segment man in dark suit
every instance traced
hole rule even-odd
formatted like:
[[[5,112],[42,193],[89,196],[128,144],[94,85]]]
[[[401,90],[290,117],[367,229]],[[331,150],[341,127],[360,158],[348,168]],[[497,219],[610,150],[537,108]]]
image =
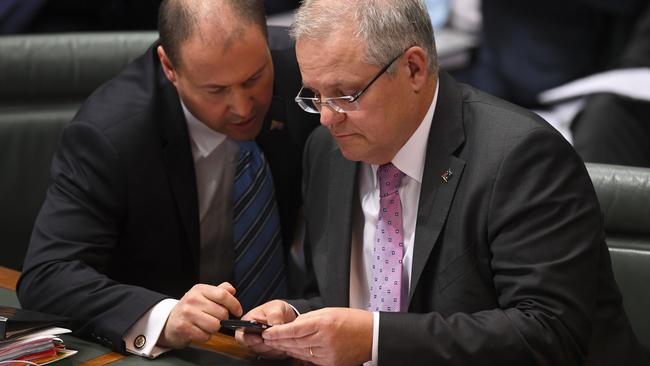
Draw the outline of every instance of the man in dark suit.
[[[487,0],[481,2],[481,25],[480,38],[475,59],[467,68],[452,72],[460,80],[487,92],[527,108],[540,107],[538,97],[541,92],[597,72],[612,68],[620,56],[629,36],[633,32],[634,20],[647,2],[643,0],[604,1],[600,0],[554,0],[527,2],[512,0]]]
[[[650,167],[650,145],[646,142],[650,141],[650,102],[628,98],[614,94],[595,94],[587,97],[585,106],[572,122],[571,126],[576,150],[585,161],[610,164]],[[632,68],[650,68],[650,3],[646,2],[645,7],[642,11],[638,11],[636,21],[630,23],[634,25],[634,30],[625,43],[625,46],[613,68],[617,69]]]
[[[237,334],[238,340],[267,357],[291,356],[322,365],[354,365],[369,361],[383,365],[595,365],[642,364],[640,348],[622,306],[622,299],[613,277],[596,196],[582,161],[562,137],[535,114],[456,82],[444,72],[438,72],[432,28],[422,2],[415,0],[355,2],[313,0],[303,3],[295,19],[296,52],[304,84],[297,100],[305,110],[320,114],[323,128],[314,131],[305,149],[303,184],[308,247],[320,296],[308,299],[268,302],[243,317],[275,324],[260,336]]]
[[[299,204],[300,165],[303,142],[317,121],[309,118],[292,100],[300,81],[288,34],[268,33],[279,49],[270,52],[262,1],[201,1],[169,0],[162,3],[159,22],[160,41],[113,79],[98,89],[86,102],[64,131],[52,167],[53,182],[37,220],[17,291],[23,307],[73,317],[76,332],[112,348],[152,357],[170,348],[181,348],[192,342],[202,342],[219,329],[219,320],[246,310],[270,298],[288,295],[285,267]],[[253,184],[239,186],[235,181],[248,176],[256,166]],[[262,202],[259,214],[238,206],[242,202],[253,207]],[[238,224],[249,218],[248,227]]]

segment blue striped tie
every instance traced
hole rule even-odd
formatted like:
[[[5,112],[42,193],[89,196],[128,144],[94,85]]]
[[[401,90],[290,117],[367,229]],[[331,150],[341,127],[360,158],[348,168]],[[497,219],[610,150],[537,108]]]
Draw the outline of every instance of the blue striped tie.
[[[287,296],[287,284],[278,210],[275,198],[271,172],[261,151],[254,141],[239,142],[240,151],[234,182],[233,236],[235,245],[235,284],[237,291],[237,297],[245,311],[269,300]]]

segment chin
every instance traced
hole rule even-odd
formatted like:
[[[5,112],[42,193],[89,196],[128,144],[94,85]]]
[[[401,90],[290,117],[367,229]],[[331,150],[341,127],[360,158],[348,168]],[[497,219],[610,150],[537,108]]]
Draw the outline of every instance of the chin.
[[[260,120],[260,123],[253,127],[245,129],[231,129],[227,134],[230,138],[234,140],[241,141],[255,140],[259,134],[261,130],[262,124]]]
[[[341,148],[342,155],[348,160],[353,161],[363,161],[363,156],[357,152],[349,149],[345,149],[340,146]]]

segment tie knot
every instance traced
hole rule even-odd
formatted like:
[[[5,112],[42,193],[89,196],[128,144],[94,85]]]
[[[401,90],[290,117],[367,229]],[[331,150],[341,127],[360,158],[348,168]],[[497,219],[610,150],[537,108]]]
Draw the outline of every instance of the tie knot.
[[[255,166],[259,166],[260,162],[264,160],[262,156],[261,151],[259,147],[255,141],[238,141],[239,151],[239,156],[237,162],[236,168],[237,174],[246,169],[251,163]]]
[[[389,163],[379,166],[377,173],[380,189],[380,197],[384,197],[397,192],[400,186],[401,181],[405,174],[392,164],[392,163]]]
[[[259,154],[259,148],[256,142],[254,141],[239,141],[236,143],[238,143],[240,151],[239,156],[240,154],[240,158],[249,154]]]

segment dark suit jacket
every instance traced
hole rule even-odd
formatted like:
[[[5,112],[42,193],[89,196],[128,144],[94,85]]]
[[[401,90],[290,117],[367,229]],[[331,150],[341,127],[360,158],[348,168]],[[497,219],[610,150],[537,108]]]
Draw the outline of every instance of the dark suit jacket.
[[[602,94],[588,95],[584,108],[572,122],[571,127],[573,135],[575,149],[585,161],[609,164],[650,167],[650,146],[648,142],[650,138],[650,102],[623,97],[615,94]],[[647,2],[634,25],[634,30],[616,64],[615,68],[650,67],[650,2]]]
[[[429,137],[418,211],[407,313],[381,313],[379,329],[379,364],[384,365],[573,365],[584,364],[630,365],[639,363],[639,347],[622,307],[622,300],[612,274],[598,203],[588,175],[582,162],[564,139],[536,115],[459,83],[442,73],[437,104]],[[302,311],[328,306],[349,306],[351,221],[359,208],[358,179],[359,163],[346,160],[328,131],[322,128],[313,133],[305,148],[303,187],[309,247],[320,297],[292,302]],[[440,174],[448,168],[453,172],[447,184]]]
[[[460,79],[480,89],[526,107],[538,106],[538,96],[541,92],[579,78],[610,68],[614,59],[619,58],[640,9],[648,1],[640,0],[569,0],[523,1],[511,0],[486,0],[481,2],[482,27],[481,36],[476,59],[469,69],[458,73]]]
[[[46,200],[37,219],[18,287],[18,295],[23,307],[69,316],[76,320],[76,332],[118,350],[124,351],[122,337],[126,330],[152,306],[166,297],[180,297],[199,281],[199,222],[195,172],[187,126],[176,90],[163,74],[154,46],[114,79],[102,86],[89,98],[63,133],[58,151],[52,163],[53,184],[48,190]],[[292,100],[301,83],[292,48],[280,43],[281,47],[273,51],[276,81],[276,89],[271,110],[258,140],[270,164],[275,184],[285,243],[289,243],[300,202],[300,177],[302,148],[307,135],[318,122],[317,115],[309,117]],[[232,279],[233,247],[225,245],[215,263],[220,272],[215,284]],[[270,129],[270,118],[285,122],[282,129]]]

